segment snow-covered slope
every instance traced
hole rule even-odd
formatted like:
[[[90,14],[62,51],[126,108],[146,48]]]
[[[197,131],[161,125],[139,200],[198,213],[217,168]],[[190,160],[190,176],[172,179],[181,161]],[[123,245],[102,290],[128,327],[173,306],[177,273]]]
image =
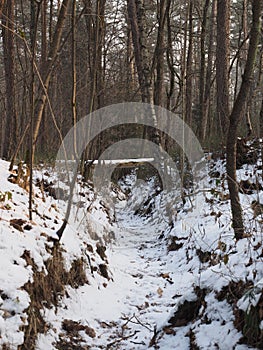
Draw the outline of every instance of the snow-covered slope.
[[[119,349],[124,350],[153,348],[166,350],[209,349],[249,349],[248,342],[256,348],[261,348],[263,266],[261,215],[259,209],[256,214],[252,201],[260,201],[261,193],[259,186],[251,188],[250,194],[241,194],[248,237],[236,242],[231,225],[230,206],[226,186],[224,160],[208,163],[210,175],[207,179],[206,190],[188,197],[184,205],[175,201],[171,193],[166,195],[158,192],[151,181],[146,184],[131,177],[119,186],[124,190],[129,188],[129,197],[113,192],[116,202],[115,212],[100,198],[94,197],[91,186],[79,183],[78,197],[74,199],[73,214],[58,249],[55,244],[56,231],[62,223],[66,202],[56,200],[35,186],[33,223],[28,221],[28,193],[17,185],[9,182],[8,163],[1,161],[0,166],[1,177],[0,188],[2,195],[0,218],[1,280],[0,293],[0,342],[3,349],[26,349],[23,343],[32,337],[32,349]],[[240,180],[260,184],[260,171],[250,164],[239,170]],[[38,290],[43,287],[53,289],[52,279],[67,286],[56,291],[56,297],[49,300],[38,300],[37,296],[46,295]],[[32,304],[38,309],[42,324],[32,330],[28,325],[32,320]],[[35,171],[35,178],[46,182],[51,181],[50,170]],[[200,207],[192,207],[193,202],[202,203]],[[57,268],[61,276],[53,276]],[[42,284],[33,279],[45,279]],[[35,287],[35,295],[29,295]],[[23,221],[9,221],[17,218]]]

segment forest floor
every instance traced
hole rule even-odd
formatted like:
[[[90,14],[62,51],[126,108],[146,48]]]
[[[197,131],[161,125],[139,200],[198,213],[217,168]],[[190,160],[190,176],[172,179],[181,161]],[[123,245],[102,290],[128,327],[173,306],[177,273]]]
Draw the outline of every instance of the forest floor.
[[[137,350],[150,348],[168,350],[206,349],[239,350],[262,348],[263,310],[263,269],[261,191],[260,164],[244,165],[237,173],[244,192],[240,194],[247,234],[246,238],[235,241],[231,225],[230,206],[226,185],[224,160],[208,161],[207,189],[198,193],[188,203],[177,205],[168,194],[162,201],[150,180],[145,194],[145,185],[128,178],[129,195],[124,195],[123,184],[113,193],[116,198],[115,213],[102,199],[94,196],[91,186],[79,183],[78,195],[75,199],[72,217],[64,234],[59,248],[54,248],[55,233],[62,223],[66,202],[58,201],[52,197],[50,187],[35,187],[34,212],[33,222],[28,221],[27,192],[18,185],[7,180],[10,175],[7,162],[0,161],[1,180],[0,239],[1,258],[0,281],[0,343],[3,349],[58,349],[63,350],[106,349]],[[35,182],[50,183],[55,181],[50,169],[35,170]],[[167,210],[168,203],[173,210],[172,220]],[[193,204],[202,203],[201,207]]]

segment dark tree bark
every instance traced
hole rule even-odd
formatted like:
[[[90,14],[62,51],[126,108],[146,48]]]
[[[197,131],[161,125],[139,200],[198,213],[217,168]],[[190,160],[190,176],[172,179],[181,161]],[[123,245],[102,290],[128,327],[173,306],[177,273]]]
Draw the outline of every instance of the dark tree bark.
[[[260,121],[260,130],[259,132],[260,138],[263,138],[263,99],[262,97],[261,105],[260,114],[260,119],[259,117]],[[263,166],[263,161],[262,163],[262,168]],[[263,176],[263,173],[262,174]]]
[[[5,125],[4,139],[3,146],[3,157],[7,159],[10,158],[16,143],[18,139],[18,120],[16,106],[16,100],[15,77],[15,54],[14,31],[14,16],[15,6],[14,0],[9,0],[4,3],[3,10],[2,22],[3,28],[3,42],[4,64],[5,71],[6,93],[6,97],[7,119]]]
[[[206,76],[205,81],[204,96],[202,108],[201,132],[200,138],[203,142],[207,136],[208,130],[209,120],[209,116],[211,89],[213,85],[214,80],[212,76],[213,72],[214,56],[214,42],[215,24],[216,2],[216,0],[213,0],[210,18],[209,33],[209,39],[207,59]]]
[[[217,2],[217,36],[216,59],[216,74],[217,96],[217,113],[219,126],[221,131],[221,135],[223,138],[227,131],[228,126],[229,106],[229,80],[228,76],[229,68],[229,29],[230,7],[230,0],[221,0]],[[223,140],[223,144],[225,144],[225,140]]]
[[[167,63],[169,70],[170,79],[169,86],[167,93],[167,103],[166,107],[169,111],[171,109],[171,105],[173,94],[174,96],[175,84],[175,77],[176,73],[174,65],[173,48],[173,41],[172,36],[171,21],[170,14],[171,0],[167,0],[167,10],[166,8],[167,15],[167,47],[166,51]],[[175,105],[176,109],[177,105]]]
[[[47,62],[47,51],[48,47],[47,38],[47,10],[48,0],[42,0],[40,8],[41,14],[41,67],[45,66]],[[49,131],[47,121],[47,108],[44,108],[41,127],[41,133],[39,142],[41,146],[42,149],[45,149],[48,138]]]
[[[154,101],[155,105],[165,106],[164,95],[164,66],[165,44],[165,35],[164,31],[165,29],[166,15],[169,8],[167,8],[166,0],[161,0],[158,6],[158,29],[156,46],[155,50],[156,70],[156,79],[154,93]]]
[[[5,1],[5,0],[0,0],[0,19],[2,15],[2,13],[3,8]]]
[[[141,0],[127,0],[127,8],[129,19],[131,24],[133,44],[134,50],[135,60],[140,88],[142,102],[153,103],[152,89],[151,74],[151,69],[149,57],[148,46],[146,42],[145,23],[145,11],[144,6]]]
[[[193,90],[192,92],[193,76],[192,68],[193,62],[193,1],[191,0],[189,1],[188,24],[188,48],[186,64],[186,94],[185,99],[186,97],[185,112],[185,120],[188,125],[191,126],[192,122],[192,104]]]
[[[59,49],[61,42],[62,34],[67,13],[70,2],[70,0],[63,0],[60,9],[56,26],[48,55],[48,60],[46,65],[41,70],[41,74],[43,82],[43,87],[41,83],[37,96],[37,101],[35,109],[34,125],[33,136],[33,145],[32,154],[33,160],[34,158],[37,138],[38,136],[43,114],[47,99],[47,95],[51,78],[52,73]]]
[[[253,77],[253,72],[257,55],[257,49],[260,33],[260,19],[262,8],[262,2],[257,0],[253,0],[252,8],[253,16],[248,53],[244,72],[240,89],[234,104],[230,117],[230,122],[227,137],[227,176],[228,186],[230,194],[232,216],[234,233],[236,239],[240,239],[244,237],[244,229],[241,204],[239,198],[239,189],[236,174],[236,155],[237,133],[238,126],[241,119],[245,115],[245,110],[248,100]]]
[[[206,62],[205,55],[206,53],[205,48],[205,44],[207,29],[207,23],[208,11],[210,0],[205,0],[205,4],[204,4],[202,21],[201,26],[200,47],[200,67],[199,88],[199,102],[200,124],[200,136],[202,141],[204,140],[206,132],[205,113],[205,96],[204,98],[205,92],[205,68]]]
[[[126,91],[125,96],[126,94],[126,99],[129,100],[131,95],[131,92],[134,92],[136,89],[136,81],[135,77],[136,75],[134,63],[134,53],[132,43],[132,37],[131,24],[128,16],[126,16],[127,28],[127,36],[126,41],[127,39],[126,48],[127,51],[126,56]]]
[[[76,103],[77,103],[76,97],[77,91],[77,81],[76,60],[76,0],[72,0],[71,22],[72,37],[71,38],[71,74],[72,78],[71,97],[71,107],[72,119],[72,123],[74,130],[74,149],[75,155],[77,151],[76,138],[76,132],[75,125],[77,122],[77,107]]]

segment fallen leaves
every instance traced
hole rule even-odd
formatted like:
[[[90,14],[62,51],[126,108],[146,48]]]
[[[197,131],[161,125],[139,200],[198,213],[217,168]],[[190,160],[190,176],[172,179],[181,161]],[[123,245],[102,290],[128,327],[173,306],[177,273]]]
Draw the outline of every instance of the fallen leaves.
[[[159,287],[158,286],[157,293],[159,296],[160,297],[162,297],[163,293],[163,289]]]
[[[80,331],[85,331],[85,332],[89,337],[94,338],[96,337],[96,333],[94,329],[88,326],[85,326],[76,321],[65,319],[62,324],[62,329],[66,331],[67,333],[72,334],[72,335],[77,333]]]
[[[10,225],[19,231],[21,232],[25,231],[23,229],[23,226],[26,222],[26,220],[20,219],[11,219],[10,221]]]

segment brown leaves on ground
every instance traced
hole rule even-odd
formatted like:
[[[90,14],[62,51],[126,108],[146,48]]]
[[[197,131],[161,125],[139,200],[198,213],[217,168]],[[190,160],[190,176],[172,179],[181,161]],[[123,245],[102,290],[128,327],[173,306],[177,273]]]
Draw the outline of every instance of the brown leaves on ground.
[[[16,229],[21,232],[24,232],[24,230],[31,230],[32,228],[32,226],[28,224],[26,224],[26,220],[20,219],[11,219],[10,221],[10,225]]]
[[[94,338],[96,337],[96,333],[94,329],[88,326],[83,325],[79,322],[66,319],[65,319],[62,324],[62,329],[66,331],[67,333],[73,335],[71,336],[76,336],[79,331],[85,331],[85,332],[89,337]]]

